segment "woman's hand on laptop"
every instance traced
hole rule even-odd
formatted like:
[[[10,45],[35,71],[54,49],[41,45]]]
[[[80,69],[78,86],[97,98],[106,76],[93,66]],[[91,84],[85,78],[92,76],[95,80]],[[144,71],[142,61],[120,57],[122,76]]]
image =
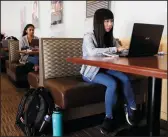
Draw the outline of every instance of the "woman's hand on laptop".
[[[121,46],[117,48],[117,52],[123,52],[121,51],[125,50],[127,49]]]

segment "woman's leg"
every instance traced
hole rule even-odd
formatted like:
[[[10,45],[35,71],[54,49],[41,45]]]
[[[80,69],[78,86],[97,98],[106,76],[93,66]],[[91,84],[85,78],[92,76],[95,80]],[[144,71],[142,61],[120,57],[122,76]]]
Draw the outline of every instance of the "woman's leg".
[[[33,64],[34,64],[34,70],[37,71],[38,71],[39,67],[39,56],[29,56],[27,60],[29,60],[27,61]]]
[[[29,56],[27,60],[29,61],[27,62],[33,63],[31,64],[38,65],[39,64],[39,60],[38,56]]]
[[[136,117],[135,113],[136,107],[135,96],[133,92],[133,90],[129,77],[125,74],[121,72],[113,70],[107,70],[106,73],[115,77],[119,79],[123,85],[123,92],[126,99],[125,109],[126,117],[128,124],[133,125],[135,124]]]
[[[90,81],[85,77],[82,78],[87,82],[92,83],[96,83],[101,84],[107,87],[106,89],[105,96],[105,110],[106,116],[102,125],[102,128],[100,130],[102,134],[105,134],[111,130],[114,130],[116,126],[116,124],[113,118],[112,111],[113,106],[116,104],[117,97],[116,90],[117,84],[115,80],[112,76],[110,76],[107,74],[102,73],[98,73],[92,81]]]
[[[113,76],[117,78],[122,82],[123,86],[123,92],[126,99],[128,105],[132,108],[136,109],[135,97],[133,91],[133,90],[129,77],[125,74],[121,72],[113,70],[107,70],[106,73]]]
[[[116,81],[112,77],[106,74],[102,73],[98,73],[92,81],[89,81],[87,78],[83,77],[83,79],[87,82],[92,83],[96,83],[101,84],[107,87],[106,89],[105,96],[105,107],[106,117],[111,118],[113,118],[112,113],[112,108],[114,104],[115,106],[117,98],[116,91],[116,86],[117,88]]]

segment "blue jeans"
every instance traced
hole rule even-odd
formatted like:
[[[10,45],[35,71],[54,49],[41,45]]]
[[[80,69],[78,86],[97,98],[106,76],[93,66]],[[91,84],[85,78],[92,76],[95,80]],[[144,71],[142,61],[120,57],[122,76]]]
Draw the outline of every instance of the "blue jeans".
[[[28,56],[27,61],[35,65],[38,65],[39,63],[39,56]]]
[[[116,78],[120,80],[123,86],[123,90],[122,90],[126,100],[128,106],[132,108],[136,108],[136,105],[133,91],[131,83],[128,76],[125,74],[124,73],[113,70],[106,70],[103,72],[99,71],[99,72],[92,81],[89,80],[85,77],[83,77],[84,81],[91,83],[96,83],[104,85],[108,88],[106,88],[105,99],[105,112],[107,117],[113,117],[112,113],[112,109],[115,104],[116,104],[117,98],[116,87],[117,89],[117,83]]]

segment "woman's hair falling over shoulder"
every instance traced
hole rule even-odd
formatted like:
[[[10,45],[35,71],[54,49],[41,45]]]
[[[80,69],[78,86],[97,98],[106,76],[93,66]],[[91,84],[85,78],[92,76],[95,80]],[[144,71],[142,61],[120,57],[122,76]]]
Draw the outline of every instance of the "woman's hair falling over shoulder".
[[[96,48],[106,48],[108,45],[108,47],[112,47],[113,45],[113,26],[112,29],[111,28],[110,32],[105,32],[104,24],[104,20],[110,19],[114,20],[114,17],[112,11],[108,9],[100,8],[102,9],[98,9],[95,13],[94,16],[93,25],[94,31],[94,35],[95,35],[98,47]],[[109,45],[105,44],[105,39],[106,41],[108,44]]]

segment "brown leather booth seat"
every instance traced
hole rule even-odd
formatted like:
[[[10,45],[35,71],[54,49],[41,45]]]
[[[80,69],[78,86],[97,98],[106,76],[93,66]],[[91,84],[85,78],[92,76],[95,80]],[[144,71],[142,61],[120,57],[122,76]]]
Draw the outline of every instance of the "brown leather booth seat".
[[[28,82],[31,87],[36,88],[39,86],[39,72],[29,72],[28,75]]]
[[[27,77],[27,73],[25,71],[27,67],[25,67],[25,65],[19,63],[20,55],[17,51],[18,49],[19,51],[19,41],[9,40],[6,42],[8,43],[9,55],[9,60],[6,60],[6,64],[5,62],[6,67],[6,71],[8,76],[17,87],[28,87]]]
[[[85,82],[79,77],[66,77],[62,78],[58,78],[45,80],[44,85],[44,86],[50,90],[54,99],[58,106],[59,106],[63,109],[73,108],[86,105],[92,104],[100,102],[104,102],[105,98],[105,93],[106,87],[102,85],[98,84],[90,84],[86,82]],[[147,92],[146,90],[142,91],[148,86],[147,84],[148,80],[143,77],[134,77],[131,79],[131,83],[132,83],[135,95],[136,103],[139,104],[143,103],[145,99],[143,96],[144,96],[145,92]],[[118,84],[118,93],[120,92],[121,93],[119,90],[122,90],[121,85],[122,84]]]
[[[19,67],[21,67],[25,65],[18,63],[20,62],[14,62],[10,64],[10,71],[14,73],[16,73],[16,69]]]
[[[27,76],[24,72],[24,65],[17,62],[9,63],[8,59],[6,62],[6,68],[7,74],[9,77],[14,83],[17,87],[26,87],[28,86],[27,77]]]
[[[61,107],[63,109],[73,108],[82,106],[90,104],[98,103],[99,102],[104,101],[105,91],[106,87],[102,85],[98,84],[90,84],[83,81],[82,80],[81,78],[71,77],[66,77],[62,78],[50,79],[46,80],[44,84],[46,88],[48,88],[51,92],[54,98],[55,102],[57,102],[57,105]]]

